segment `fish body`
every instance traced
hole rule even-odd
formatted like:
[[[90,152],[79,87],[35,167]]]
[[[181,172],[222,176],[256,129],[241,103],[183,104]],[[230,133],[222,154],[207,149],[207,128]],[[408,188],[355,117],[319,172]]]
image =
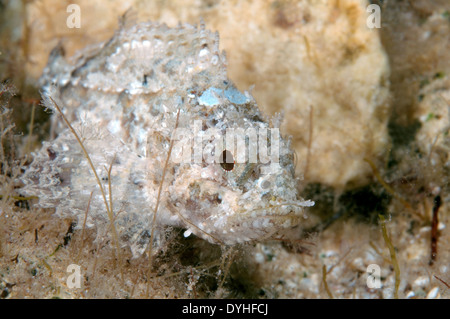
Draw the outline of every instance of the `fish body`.
[[[55,207],[57,216],[76,216],[82,221],[88,209],[88,225],[108,224],[108,216],[105,202],[109,203],[122,243],[128,243],[136,256],[145,250],[153,226],[160,235],[166,226],[184,228],[186,237],[192,233],[213,243],[230,245],[273,237],[279,230],[300,224],[306,216],[303,208],[314,204],[299,197],[294,170],[294,158],[289,141],[281,137],[277,124],[271,125],[264,117],[250,93],[238,91],[227,75],[225,54],[219,51],[219,37],[202,26],[198,27],[186,24],[173,28],[158,23],[140,23],[128,28],[120,28],[109,41],[84,49],[68,62],[57,48],[53,51],[41,79],[45,106],[54,111],[52,126],[56,138],[43,143],[42,148],[34,154],[34,159],[22,178],[24,194],[37,196],[41,207]],[[101,182],[101,187],[80,144],[56,110],[55,103],[61,108],[62,112],[80,137]]]

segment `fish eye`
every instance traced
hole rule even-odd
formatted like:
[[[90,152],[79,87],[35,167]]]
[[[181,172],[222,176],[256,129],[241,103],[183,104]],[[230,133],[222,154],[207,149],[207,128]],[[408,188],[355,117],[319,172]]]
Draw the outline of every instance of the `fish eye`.
[[[271,187],[271,183],[268,181],[266,180],[264,181],[260,184],[261,188],[265,190],[270,188]]]
[[[231,152],[227,150],[224,150],[221,155],[220,160],[220,165],[224,170],[229,171],[233,170],[235,164],[234,159],[234,158]]]

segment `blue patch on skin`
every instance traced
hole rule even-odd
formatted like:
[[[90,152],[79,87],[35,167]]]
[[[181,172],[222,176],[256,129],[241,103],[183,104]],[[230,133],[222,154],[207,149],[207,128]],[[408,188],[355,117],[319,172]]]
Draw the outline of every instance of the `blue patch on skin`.
[[[222,97],[223,92],[222,90],[212,87],[211,87],[204,91],[203,93],[198,99],[199,105],[212,106],[221,104],[219,99]]]
[[[220,105],[220,99],[224,98],[228,99],[231,103],[240,105],[249,102],[249,99],[243,94],[234,88],[229,88],[224,91],[215,87],[211,87],[206,90],[203,93],[198,99],[199,105],[209,106]]]
[[[234,88],[229,88],[225,90],[224,94],[227,99],[232,103],[237,104],[244,104],[250,101],[249,100],[244,94],[243,94]]]

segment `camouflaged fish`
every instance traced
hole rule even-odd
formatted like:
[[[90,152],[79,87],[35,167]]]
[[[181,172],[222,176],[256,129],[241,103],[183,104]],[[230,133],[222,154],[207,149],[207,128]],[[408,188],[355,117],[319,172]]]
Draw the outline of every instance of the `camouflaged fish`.
[[[53,111],[53,131],[57,137],[53,141],[44,142],[22,179],[25,185],[21,193],[38,196],[41,207],[55,207],[57,215],[84,218],[90,197],[88,225],[109,225],[105,202],[98,182],[77,140],[56,110],[54,103],[58,105],[78,133],[92,161],[114,215],[121,242],[130,246],[134,255],[142,254],[149,240],[150,228],[155,227],[157,234],[162,234],[164,227],[171,226],[185,229],[185,237],[194,234],[212,243],[228,245],[273,237],[282,229],[300,224],[306,216],[303,208],[315,204],[299,197],[294,172],[293,153],[287,140],[281,137],[276,123],[269,124],[264,118],[250,93],[238,91],[227,77],[225,54],[219,51],[219,35],[206,30],[203,24],[198,27],[186,24],[173,28],[154,23],[141,23],[128,28],[120,28],[109,41],[83,50],[68,62],[57,48],[53,51],[42,76],[44,105]],[[152,224],[160,185],[162,189],[154,225]]]

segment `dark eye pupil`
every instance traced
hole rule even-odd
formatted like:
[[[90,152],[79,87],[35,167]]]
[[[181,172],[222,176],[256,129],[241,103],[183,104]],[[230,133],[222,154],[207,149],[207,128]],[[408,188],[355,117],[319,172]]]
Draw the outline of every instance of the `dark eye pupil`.
[[[234,160],[233,156],[231,152],[227,150],[225,150],[222,152],[220,164],[223,169],[227,171],[229,171],[233,170],[234,166]]]

